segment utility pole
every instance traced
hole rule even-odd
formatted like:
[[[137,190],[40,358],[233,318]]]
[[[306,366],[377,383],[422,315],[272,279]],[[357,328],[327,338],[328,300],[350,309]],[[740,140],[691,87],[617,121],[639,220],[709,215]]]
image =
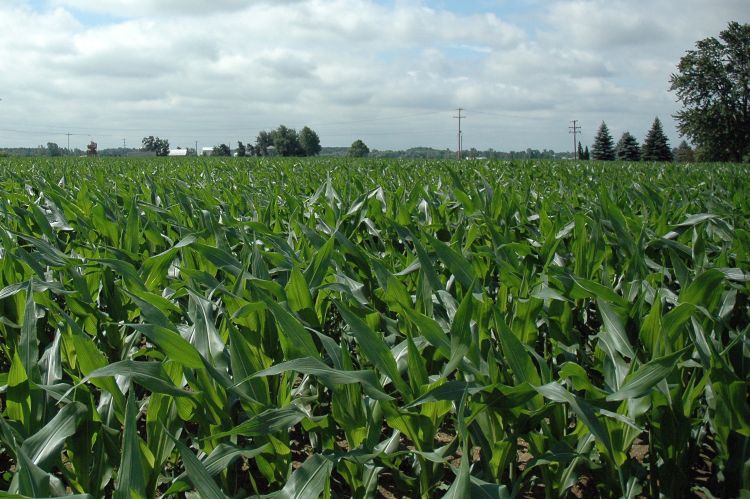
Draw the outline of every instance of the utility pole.
[[[198,156],[199,156],[198,151],[198,142],[196,139],[195,144],[195,155]]]
[[[123,149],[126,149],[127,148],[126,143],[126,138],[124,138],[122,139],[123,143]]]
[[[461,120],[466,118],[466,116],[462,114],[463,108],[458,108],[458,115],[452,117],[458,119],[458,143],[457,158],[460,162],[462,151],[462,137],[461,124]]]
[[[67,152],[70,156],[70,136],[73,134],[69,133],[64,134],[67,136]]]
[[[573,144],[574,160],[578,160],[577,148],[578,143],[576,138],[577,134],[581,132],[581,127],[577,125],[578,120],[571,120],[572,125],[569,128],[569,133],[573,133]]]

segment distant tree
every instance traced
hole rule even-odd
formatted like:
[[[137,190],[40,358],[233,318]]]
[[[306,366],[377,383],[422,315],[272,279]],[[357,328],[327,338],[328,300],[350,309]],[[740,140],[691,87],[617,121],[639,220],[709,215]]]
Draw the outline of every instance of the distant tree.
[[[654,121],[644,141],[641,156],[644,161],[673,161],[672,152],[669,146],[667,138],[663,131],[661,123],[657,116]]]
[[[255,147],[257,156],[268,156],[268,148],[273,145],[273,141],[272,134],[266,131],[260,131],[256,139],[256,143]]]
[[[617,160],[628,161],[640,161],[640,149],[637,140],[628,132],[624,132],[615,149],[615,155]]]
[[[676,161],[682,163],[689,163],[694,161],[695,157],[693,150],[684,139],[673,152]]]
[[[577,158],[580,160],[584,160],[584,151],[581,143],[579,140],[577,150]]]
[[[348,156],[353,157],[366,157],[369,153],[369,147],[360,139],[356,139],[352,144],[349,150]]]
[[[236,151],[238,157],[242,157],[246,156],[246,148],[244,144],[240,141],[238,141]]]
[[[61,156],[63,155],[63,151],[58,145],[58,144],[50,142],[51,143],[47,143],[47,152],[48,156],[54,157]]]
[[[229,156],[231,155],[231,151],[228,145],[222,143],[222,144],[213,147],[213,150],[212,155],[215,156]]]
[[[750,25],[730,22],[726,30],[719,33],[719,40],[710,37],[697,42],[695,50],[690,50],[681,58],[676,72],[670,78],[670,90],[675,91],[684,108],[675,115],[678,130],[695,144],[703,160],[740,162],[750,154]]]
[[[271,136],[273,141],[273,146],[275,147],[277,154],[285,157],[292,156],[299,156],[304,153],[300,144],[296,130],[280,125],[277,129],[271,132]]]
[[[592,159],[597,160],[614,160],[615,157],[613,145],[613,139],[609,133],[608,128],[605,122],[602,122],[599,128],[593,146],[592,144],[591,155]]]
[[[161,139],[158,137],[151,136],[147,137],[144,137],[142,141],[142,150],[155,152],[157,156],[167,156],[170,150],[169,143],[167,139]]]
[[[298,138],[300,146],[305,156],[315,156],[319,154],[321,150],[320,141],[318,134],[307,126],[304,126],[298,135]]]
[[[98,152],[98,144],[95,142],[91,141],[87,146],[87,156],[91,157],[96,156],[97,156]]]
[[[246,155],[249,156],[255,156],[257,155],[257,151],[255,147],[252,144],[248,143],[246,145]]]
[[[590,154],[588,146],[585,146],[584,154],[582,159],[586,160],[590,160]]]

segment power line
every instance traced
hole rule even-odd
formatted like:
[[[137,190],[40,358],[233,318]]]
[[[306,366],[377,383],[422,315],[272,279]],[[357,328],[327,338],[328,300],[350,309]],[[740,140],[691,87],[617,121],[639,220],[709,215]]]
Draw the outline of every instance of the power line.
[[[581,127],[577,125],[578,120],[571,120],[572,125],[569,128],[569,133],[572,133],[573,137],[573,146],[574,160],[578,160],[577,148],[577,142],[576,135],[581,131]]]
[[[467,117],[462,115],[463,108],[458,108],[458,115],[452,117],[458,119],[458,143],[457,158],[460,162],[461,159],[462,145],[462,140],[461,121]]]

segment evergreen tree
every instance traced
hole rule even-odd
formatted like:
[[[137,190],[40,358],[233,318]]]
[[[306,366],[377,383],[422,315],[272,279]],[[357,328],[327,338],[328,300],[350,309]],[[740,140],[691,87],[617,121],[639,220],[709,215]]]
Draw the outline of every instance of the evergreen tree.
[[[642,153],[642,159],[645,161],[673,161],[672,152],[669,146],[667,138],[663,131],[661,123],[657,116],[654,121],[644,141]]]
[[[695,157],[693,149],[689,146],[684,139],[679,145],[674,152],[675,160],[681,163],[688,163],[694,161]]]
[[[615,149],[616,159],[626,161],[640,161],[640,149],[636,139],[628,132],[624,132]]]
[[[599,128],[593,146],[592,144],[591,155],[592,159],[597,160],[602,160],[607,161],[614,160],[615,156],[612,137],[609,133],[608,128],[605,122],[602,122]]]
[[[238,141],[238,143],[236,151],[238,157],[242,157],[246,156],[246,152],[247,152],[245,145],[240,141]]]
[[[590,154],[588,146],[585,146],[584,155],[583,159],[586,160],[590,160]]]
[[[577,150],[577,158],[580,160],[586,159],[584,157],[584,151],[581,143],[579,140]]]

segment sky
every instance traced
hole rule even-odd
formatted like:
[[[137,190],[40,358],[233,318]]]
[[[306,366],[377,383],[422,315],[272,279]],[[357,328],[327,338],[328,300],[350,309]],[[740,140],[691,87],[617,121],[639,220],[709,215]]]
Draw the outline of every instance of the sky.
[[[472,0],[0,0],[0,147],[43,145],[50,142],[82,148],[92,139],[101,147],[138,146],[145,135],[166,137],[173,148],[253,141],[260,130],[272,130],[281,124],[298,129],[308,125],[319,134],[322,146],[348,146],[358,138],[374,149],[403,149],[414,146],[456,149],[457,109],[462,108],[463,147],[504,151],[532,149],[570,150],[574,144],[568,128],[571,120],[579,120],[582,144],[590,146],[600,124],[605,121],[615,141],[627,130],[641,142],[657,115],[674,147],[681,140],[672,117],[680,108],[668,82],[681,56],[701,39],[717,35],[731,21],[750,22],[748,0]]]

